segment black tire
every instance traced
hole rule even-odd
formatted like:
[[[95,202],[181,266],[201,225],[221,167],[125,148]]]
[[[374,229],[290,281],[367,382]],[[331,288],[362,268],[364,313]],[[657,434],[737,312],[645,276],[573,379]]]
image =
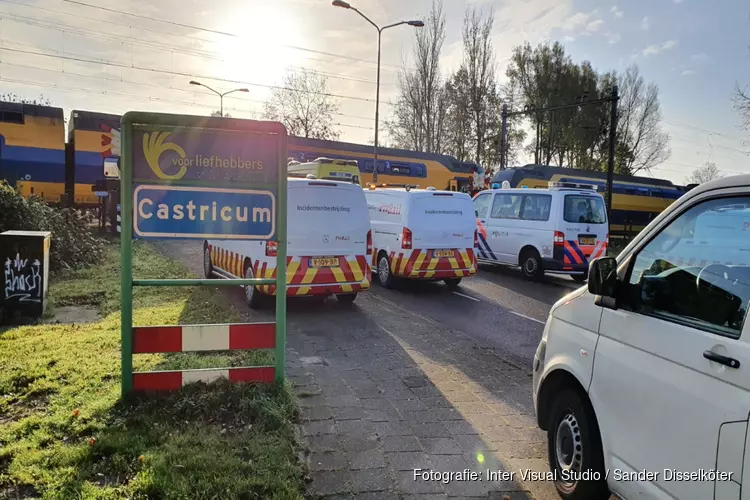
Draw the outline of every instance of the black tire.
[[[544,271],[540,255],[535,249],[526,249],[521,254],[519,258],[519,262],[522,272],[526,278],[534,281],[538,281],[542,279],[544,275]]]
[[[572,274],[570,275],[573,280],[579,283],[582,283],[586,281],[587,280],[587,276],[586,274],[578,275],[574,275]]]
[[[385,288],[391,289],[395,287],[396,281],[396,277],[393,276],[390,262],[386,253],[382,251],[378,256],[376,272],[377,274],[378,283]]]
[[[574,389],[563,389],[555,398],[552,404],[548,426],[548,457],[551,470],[557,473],[554,485],[561,498],[568,500],[607,500],[610,496],[605,477],[604,461],[600,433],[595,415],[587,399],[585,400]],[[576,471],[580,474],[593,476],[589,480],[571,480],[569,473],[563,471]]]
[[[216,279],[216,277],[213,273],[214,269],[212,264],[210,250],[209,252],[209,247],[207,241],[204,241],[203,250],[203,261],[204,275],[206,279]]]
[[[347,294],[340,294],[336,296],[338,301],[342,304],[349,305],[353,304],[353,303],[357,297],[357,293],[351,293]]]
[[[457,290],[462,278],[451,278],[443,280],[446,286],[452,291]]]
[[[247,285],[242,288],[244,289],[245,301],[249,307],[254,310],[262,309],[268,307],[272,302],[273,297],[265,294],[260,291],[256,285]],[[251,264],[249,260],[244,263],[243,278],[253,278],[254,276]]]

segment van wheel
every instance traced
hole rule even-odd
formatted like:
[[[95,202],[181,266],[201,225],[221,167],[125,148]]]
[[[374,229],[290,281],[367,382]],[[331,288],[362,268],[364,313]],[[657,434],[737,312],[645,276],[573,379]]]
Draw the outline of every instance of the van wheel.
[[[256,310],[261,309],[269,305],[271,297],[260,292],[257,286],[253,285],[246,285],[244,288],[245,301],[250,308]],[[249,279],[254,278],[251,262],[247,260],[244,267],[243,277]]]
[[[340,294],[336,296],[338,301],[343,304],[347,305],[352,304],[355,300],[357,296],[357,293],[352,293],[348,294]]]
[[[213,268],[211,260],[211,255],[207,241],[204,241],[203,250],[204,248],[203,262],[204,274],[206,279],[216,279],[216,277],[213,273],[214,268]]]
[[[384,287],[390,289],[394,287],[396,279],[393,275],[391,269],[389,260],[387,255],[385,252],[381,252],[378,258],[377,275],[379,284]]]
[[[541,280],[544,275],[544,271],[539,253],[534,249],[528,249],[523,251],[519,259],[519,262],[523,273],[526,278],[532,280]]]
[[[457,289],[462,279],[463,278],[451,278],[443,280],[445,284],[449,289],[449,290],[453,291]]]
[[[582,275],[570,275],[573,280],[579,283],[582,283],[586,281],[587,279],[586,273]]]
[[[607,500],[610,496],[605,477],[603,453],[599,430],[595,415],[588,402],[584,402],[579,394],[574,389],[564,389],[556,397],[552,405],[548,427],[548,450],[550,467],[558,479],[554,483],[557,492],[563,499],[576,500],[580,499]],[[586,474],[592,477],[573,477]]]

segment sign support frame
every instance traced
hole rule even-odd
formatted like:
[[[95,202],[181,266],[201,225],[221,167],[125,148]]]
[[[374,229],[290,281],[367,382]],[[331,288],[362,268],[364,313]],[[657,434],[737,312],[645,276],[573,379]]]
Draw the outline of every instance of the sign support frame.
[[[286,173],[287,139],[286,129],[280,123],[142,112],[128,112],[121,118],[121,139],[122,145],[120,187],[121,197],[121,227],[120,250],[121,278],[121,390],[123,398],[133,390],[133,286],[226,286],[275,285],[275,316],[274,381],[279,383],[285,380],[286,315],[287,207],[287,177]],[[210,279],[134,279],[132,270],[133,234],[133,130],[134,124],[148,124],[157,127],[201,128],[274,134],[278,135],[276,152],[278,173],[276,189],[275,234],[277,243],[276,278]]]

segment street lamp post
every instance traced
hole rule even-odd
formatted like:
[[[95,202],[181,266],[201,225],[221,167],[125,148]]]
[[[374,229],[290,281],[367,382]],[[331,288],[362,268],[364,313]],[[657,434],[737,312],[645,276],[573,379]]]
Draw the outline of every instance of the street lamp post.
[[[375,124],[374,151],[373,178],[373,182],[377,183],[378,139],[379,109],[380,66],[381,54],[381,35],[383,30],[405,24],[415,27],[423,27],[424,23],[420,20],[402,21],[381,27],[376,24],[356,8],[352,6],[347,2],[343,0],[333,0],[332,5],[334,6],[352,10],[356,12],[374,27],[378,32],[378,47],[377,66],[376,89]]]
[[[248,88],[239,88],[228,91],[223,93],[219,92],[212,88],[204,84],[194,80],[190,80],[192,81],[188,82],[192,85],[202,86],[202,87],[206,88],[216,94],[220,97],[220,116],[223,117],[223,97],[234,92],[249,92]]]

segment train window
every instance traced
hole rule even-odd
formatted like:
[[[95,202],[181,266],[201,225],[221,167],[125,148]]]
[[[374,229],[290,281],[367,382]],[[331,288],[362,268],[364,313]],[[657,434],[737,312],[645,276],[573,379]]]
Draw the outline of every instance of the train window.
[[[0,109],[0,122],[20,124],[24,124],[24,115],[22,111],[16,111],[6,110]]]
[[[366,160],[364,163],[364,170],[367,172],[373,172],[373,161],[371,160]],[[384,173],[385,171],[385,163],[379,160],[378,163],[378,173]]]
[[[392,164],[391,167],[391,173],[393,174],[402,175],[406,175],[406,176],[410,175],[410,171],[411,171],[410,167],[405,165],[396,165]]]

